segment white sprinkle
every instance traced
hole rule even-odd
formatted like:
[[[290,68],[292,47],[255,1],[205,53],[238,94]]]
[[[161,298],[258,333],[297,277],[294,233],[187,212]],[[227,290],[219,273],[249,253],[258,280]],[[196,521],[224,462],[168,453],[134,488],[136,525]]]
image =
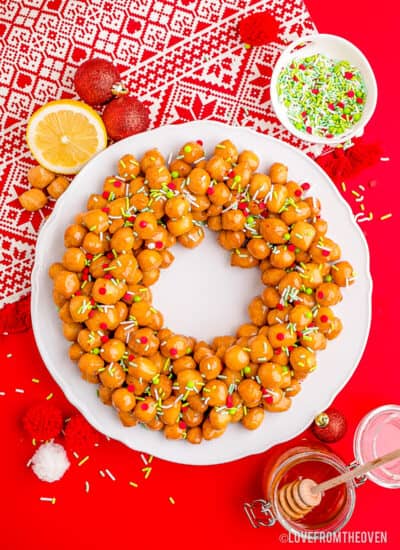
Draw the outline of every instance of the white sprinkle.
[[[38,500],[45,502],[52,502],[50,503],[55,504],[56,500],[55,497],[40,497],[40,499]]]
[[[360,184],[359,186],[358,186],[360,190],[365,191],[366,190],[364,186]]]
[[[380,160],[384,162],[390,161],[390,158],[388,157],[381,157]]]
[[[140,454],[142,460],[145,465],[149,464],[148,463],[148,462],[146,458],[142,453],[141,456]]]
[[[0,396],[5,396],[6,394],[6,392],[2,391],[0,391]]]
[[[19,388],[16,388],[15,391],[17,393],[22,393],[20,394],[24,393],[24,390]]]
[[[11,352],[10,354],[9,352],[6,356],[6,358],[11,358],[12,356]]]
[[[73,455],[77,460],[79,458],[79,454],[75,451],[73,451]]]
[[[32,463],[32,459],[29,459],[26,465],[26,467],[30,467],[31,463]]]
[[[102,475],[100,476],[104,478],[105,476],[104,472],[101,470],[99,470],[99,474]]]
[[[116,481],[116,479],[112,473],[107,469],[105,469],[105,472],[110,478],[111,479],[114,481]]]
[[[88,493],[90,489],[90,486],[88,481],[85,481],[85,489],[86,493]]]
[[[4,336],[8,336],[10,334],[7,332],[3,332],[3,333]]]

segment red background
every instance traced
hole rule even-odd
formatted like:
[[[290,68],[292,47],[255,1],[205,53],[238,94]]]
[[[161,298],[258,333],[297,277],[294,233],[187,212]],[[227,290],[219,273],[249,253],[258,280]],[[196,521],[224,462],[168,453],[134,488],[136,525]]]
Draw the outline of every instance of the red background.
[[[266,453],[221,466],[203,467],[182,466],[153,459],[151,476],[144,480],[140,455],[114,442],[104,442],[90,454],[90,459],[79,469],[74,462],[64,479],[52,486],[41,482],[24,466],[34,451],[30,441],[23,433],[19,424],[24,411],[35,400],[54,391],[54,400],[68,414],[73,410],[55,386],[40,360],[31,331],[21,335],[0,337],[0,353],[2,373],[1,390],[10,394],[23,387],[26,394],[0,398],[2,441],[0,468],[2,483],[0,546],[2,550],[19,550],[23,548],[79,548],[133,547],[139,544],[145,548],[222,548],[231,550],[244,547],[283,547],[278,538],[282,528],[252,529],[242,510],[242,503],[260,497],[260,480]],[[366,412],[382,404],[399,402],[399,386],[396,361],[397,313],[394,306],[398,301],[396,288],[399,275],[397,232],[399,209],[396,200],[399,168],[397,130],[399,124],[397,60],[398,42],[398,8],[395,2],[385,1],[371,5],[360,0],[337,0],[333,3],[308,0],[306,4],[319,31],[341,35],[355,43],[368,56],[377,78],[380,93],[377,110],[364,135],[368,141],[380,140],[390,161],[384,162],[348,182],[345,196],[357,211],[349,190],[373,180],[378,184],[366,192],[365,209],[374,213],[375,221],[363,223],[371,251],[371,267],[374,283],[372,328],[365,354],[354,376],[335,401],[335,405],[344,412],[350,428],[344,439],[331,447],[348,462],[352,462],[352,436],[359,421]],[[346,531],[388,531],[388,548],[399,548],[400,536],[397,514],[399,492],[378,487],[369,482],[357,491],[357,506]],[[98,474],[107,467],[117,478],[115,482]],[[56,505],[38,501],[41,496],[57,497]],[[379,215],[393,212],[391,220],[379,221]],[[90,482],[90,493],[85,493],[85,480]],[[138,482],[139,488],[129,487],[128,481]],[[32,378],[40,378],[40,384],[32,384]],[[168,501],[171,495],[175,500],[175,506]]]

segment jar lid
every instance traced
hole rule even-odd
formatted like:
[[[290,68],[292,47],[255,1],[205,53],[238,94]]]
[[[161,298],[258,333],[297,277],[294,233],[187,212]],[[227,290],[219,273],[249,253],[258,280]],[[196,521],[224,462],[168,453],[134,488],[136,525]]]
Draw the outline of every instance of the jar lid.
[[[361,421],[356,430],[354,438],[354,452],[357,462],[360,464],[373,460],[400,447],[400,405],[386,405],[375,409],[368,413]],[[369,479],[380,486],[388,488],[400,488],[400,459],[396,459],[365,474]]]

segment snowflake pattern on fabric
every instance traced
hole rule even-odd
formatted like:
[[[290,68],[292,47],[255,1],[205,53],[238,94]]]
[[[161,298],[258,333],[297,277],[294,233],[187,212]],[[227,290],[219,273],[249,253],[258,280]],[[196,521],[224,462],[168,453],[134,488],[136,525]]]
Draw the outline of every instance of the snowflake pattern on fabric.
[[[0,4],[0,149],[0,306],[18,299],[29,291],[36,239],[40,226],[52,209],[52,202],[41,211],[32,213],[22,210],[17,197],[28,187],[26,172],[33,162],[25,142],[26,122],[33,111],[50,100],[75,97],[73,78],[77,67],[87,59],[96,56],[115,62],[134,95],[140,98],[150,109],[151,127],[200,119],[207,119],[248,127],[291,143],[312,153],[310,145],[291,137],[278,121],[272,111],[269,94],[269,82],[273,66],[286,44],[299,37],[314,32],[315,28],[302,0],[111,0],[6,0]],[[239,21],[249,14],[268,9],[280,23],[280,33],[276,42],[247,50],[242,44],[237,30]]]

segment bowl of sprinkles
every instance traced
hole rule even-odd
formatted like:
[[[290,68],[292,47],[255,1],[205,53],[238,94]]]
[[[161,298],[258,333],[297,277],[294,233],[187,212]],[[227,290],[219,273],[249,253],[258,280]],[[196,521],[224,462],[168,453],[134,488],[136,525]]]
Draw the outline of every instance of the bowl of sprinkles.
[[[365,126],[373,115],[377,100],[377,84],[370,64],[361,51],[348,41],[338,36],[326,34],[316,34],[305,38],[301,38],[289,45],[283,52],[274,69],[271,80],[271,102],[277,116],[282,124],[293,134],[300,139],[315,143],[336,145],[347,141],[354,137],[362,135]]]

